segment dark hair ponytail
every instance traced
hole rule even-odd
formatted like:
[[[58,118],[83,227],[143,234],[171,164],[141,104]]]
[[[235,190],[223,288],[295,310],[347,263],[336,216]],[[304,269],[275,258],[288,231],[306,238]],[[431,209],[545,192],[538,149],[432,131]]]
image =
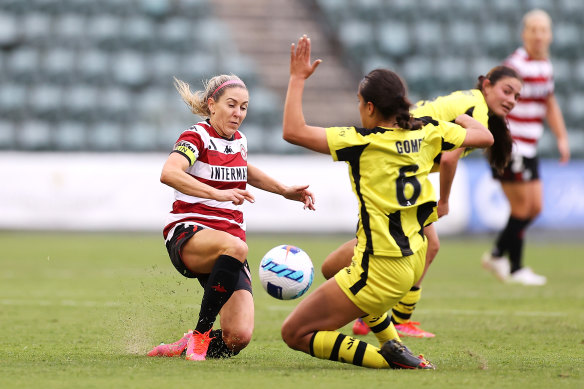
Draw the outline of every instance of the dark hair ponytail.
[[[491,167],[500,172],[506,167],[510,160],[512,151],[513,141],[508,126],[506,118],[489,113],[488,124],[488,128],[493,135],[494,141],[493,145],[484,151]],[[523,83],[521,76],[512,68],[504,65],[500,65],[493,68],[488,72],[486,76],[479,76],[476,88],[483,91],[483,84],[486,79],[492,84],[496,84],[500,79],[508,77],[517,79]]]
[[[506,119],[490,113],[488,120],[488,128],[493,135],[494,141],[493,145],[486,149],[485,153],[490,166],[499,172],[502,172],[509,162],[511,157],[513,140],[509,131]]]
[[[371,102],[385,119],[395,115],[397,124],[401,128],[409,130],[419,130],[422,126],[422,122],[412,117],[409,110],[411,106],[411,102],[407,99],[407,92],[405,84],[396,73],[386,69],[375,69],[363,78],[359,86],[359,93],[365,102]]]

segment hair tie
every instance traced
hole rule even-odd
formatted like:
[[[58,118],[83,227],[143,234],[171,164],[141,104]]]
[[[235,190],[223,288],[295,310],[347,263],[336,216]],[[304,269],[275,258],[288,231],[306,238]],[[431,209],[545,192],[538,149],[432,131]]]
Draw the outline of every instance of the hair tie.
[[[216,88],[210,97],[212,97],[222,88],[228,85],[235,84],[241,85],[241,86],[245,87],[245,85],[242,80],[238,79],[234,79],[224,82]]]

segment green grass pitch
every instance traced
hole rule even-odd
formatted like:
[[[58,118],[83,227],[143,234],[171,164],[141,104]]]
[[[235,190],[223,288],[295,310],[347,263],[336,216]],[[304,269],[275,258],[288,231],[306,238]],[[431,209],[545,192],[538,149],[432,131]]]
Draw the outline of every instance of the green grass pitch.
[[[167,256],[161,236],[157,234],[97,234],[0,232],[0,388],[7,388],[274,388],[494,388],[584,388],[584,242],[557,242],[528,236],[526,255],[528,265],[549,278],[545,287],[526,287],[501,284],[480,268],[479,257],[491,244],[491,238],[443,238],[441,250],[425,281],[423,295],[414,317],[423,323],[423,328],[436,333],[433,339],[403,339],[414,352],[422,353],[438,366],[436,371],[373,370],[317,359],[288,349],[280,337],[280,325],[297,301],[277,301],[264,292],[257,279],[257,269],[263,253],[277,244],[293,244],[307,250],[315,265],[315,281],[311,290],[324,281],[319,269],[323,257],[350,236],[250,235],[249,244],[256,305],[256,326],[252,342],[240,355],[229,360],[192,362],[179,358],[147,358],[144,353],[161,341],[174,341],[195,323],[202,291],[196,282],[182,278],[173,268]],[[366,335],[367,341],[377,343],[373,335]],[[341,331],[351,334],[348,326]]]

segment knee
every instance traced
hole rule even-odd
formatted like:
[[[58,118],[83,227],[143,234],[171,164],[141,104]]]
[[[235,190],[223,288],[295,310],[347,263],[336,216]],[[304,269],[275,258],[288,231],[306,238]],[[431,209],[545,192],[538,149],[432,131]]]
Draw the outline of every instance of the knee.
[[[235,352],[238,352],[245,348],[250,342],[252,337],[253,328],[249,328],[245,329],[244,328],[240,328],[236,330],[223,329],[223,339],[224,343],[228,346],[228,348]]]
[[[321,271],[325,279],[329,279],[333,277],[336,273],[336,269],[332,269],[334,268],[332,261],[328,261],[329,257],[327,257],[323,263],[321,269]]]
[[[246,243],[242,240],[236,237],[232,237],[226,241],[222,254],[228,255],[233,257],[243,262],[247,258],[248,252],[248,247]]]
[[[299,340],[298,335],[294,326],[290,325],[290,321],[285,320],[282,326],[281,331],[281,336],[283,341],[291,348],[296,350],[299,349]]]
[[[542,211],[543,206],[542,205],[541,203],[536,203],[532,208],[531,214],[530,215],[530,219],[535,219]]]

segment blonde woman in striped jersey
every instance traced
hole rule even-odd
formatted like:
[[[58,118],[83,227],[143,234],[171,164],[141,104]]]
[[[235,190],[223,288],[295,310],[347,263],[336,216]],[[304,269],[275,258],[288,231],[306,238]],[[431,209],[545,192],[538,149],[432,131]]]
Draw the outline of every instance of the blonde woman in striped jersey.
[[[197,278],[204,290],[198,321],[193,332],[189,331],[177,342],[158,346],[149,351],[148,356],[177,356],[185,351],[187,360],[201,360],[235,355],[250,342],[254,325],[254,310],[250,273],[246,258],[248,253],[245,222],[241,206],[245,201],[254,202],[254,198],[247,188],[247,183],[260,189],[281,195],[287,199],[302,202],[305,208],[314,210],[313,194],[307,190],[308,185],[288,186],[282,184],[247,162],[247,139],[239,129],[247,113],[249,98],[248,89],[242,80],[233,75],[220,75],[208,80],[204,90],[191,93],[189,85],[179,80],[175,80],[176,88],[193,113],[207,119],[192,126],[180,135],[162,170],[161,182],[175,189],[175,199],[163,233],[168,253],[174,266],[186,278]],[[220,318],[221,330],[211,330],[218,314]]]

